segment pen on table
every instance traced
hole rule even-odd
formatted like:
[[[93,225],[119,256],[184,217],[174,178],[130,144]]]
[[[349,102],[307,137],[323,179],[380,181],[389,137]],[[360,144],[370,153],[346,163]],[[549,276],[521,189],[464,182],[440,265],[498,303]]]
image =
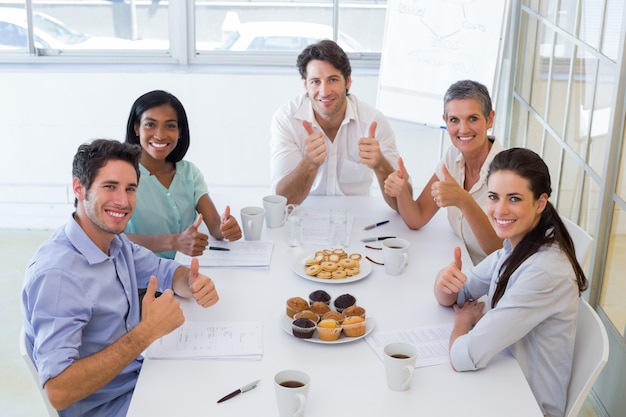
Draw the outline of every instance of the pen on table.
[[[370,230],[383,225],[389,223],[389,220],[384,220],[386,221],[383,221],[364,227],[364,230]]]
[[[211,246],[210,245],[209,250],[224,251],[230,251],[230,248],[220,247],[215,246]]]
[[[381,241],[390,238],[395,238],[395,236],[384,236],[380,237],[375,237],[365,238],[361,239],[361,242],[370,242]]]
[[[257,380],[244,386],[228,394],[217,401],[217,403],[221,403],[222,402],[232,398],[235,396],[248,391],[256,387],[261,380]]]

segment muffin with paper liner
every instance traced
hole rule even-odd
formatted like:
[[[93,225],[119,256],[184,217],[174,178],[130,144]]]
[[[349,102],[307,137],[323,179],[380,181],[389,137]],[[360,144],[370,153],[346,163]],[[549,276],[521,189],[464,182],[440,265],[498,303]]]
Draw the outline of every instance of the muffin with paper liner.
[[[340,336],[342,329],[341,324],[337,321],[333,319],[326,319],[320,321],[317,325],[318,336],[320,340],[327,341],[333,341],[337,340]]]

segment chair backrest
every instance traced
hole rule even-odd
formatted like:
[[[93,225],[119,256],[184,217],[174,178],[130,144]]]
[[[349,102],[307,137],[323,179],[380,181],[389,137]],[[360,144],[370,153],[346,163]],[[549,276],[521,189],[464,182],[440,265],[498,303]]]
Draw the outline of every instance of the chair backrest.
[[[33,377],[35,381],[37,388],[41,395],[45,406],[49,416],[52,417],[57,417],[59,416],[58,412],[50,403],[46,393],[43,389],[40,388],[39,381],[38,372],[32,359],[32,347],[26,337],[25,331],[21,327],[19,338],[19,347],[20,353]]]
[[[570,220],[564,217],[561,217],[573,241],[575,248],[577,261],[581,264],[583,263],[591,246],[593,242],[593,238],[581,227],[577,224]]]
[[[607,333],[602,321],[592,307],[581,297],[579,302],[572,372],[567,394],[567,400],[565,417],[577,417],[584,402],[598,376],[608,361],[609,347]]]

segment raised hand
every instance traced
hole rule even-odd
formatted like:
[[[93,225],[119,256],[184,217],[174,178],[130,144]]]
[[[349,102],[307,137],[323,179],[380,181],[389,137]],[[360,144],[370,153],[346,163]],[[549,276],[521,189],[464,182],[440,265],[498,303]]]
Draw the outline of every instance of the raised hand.
[[[165,290],[160,297],[156,298],[155,295],[158,283],[156,276],[151,276],[145,295],[142,301],[142,322],[149,324],[154,333],[157,338],[169,333],[183,324],[185,320],[182,310],[178,301],[174,297],[174,292],[170,289]]]
[[[306,154],[311,162],[319,167],[323,163],[328,155],[323,135],[320,131],[316,132],[308,121],[303,121],[302,124],[308,135],[304,142]]]
[[[210,278],[204,275],[199,272],[199,262],[197,258],[192,258],[189,273],[189,287],[193,297],[199,305],[206,308],[211,306],[218,302],[219,298],[217,291],[213,282]]]
[[[220,230],[224,239],[231,241],[236,241],[242,237],[242,232],[240,227],[235,217],[231,216],[230,211],[230,207],[226,206],[225,210],[221,217]]]
[[[377,122],[372,122],[369,128],[368,136],[359,140],[359,154],[362,163],[373,169],[377,167],[382,161],[384,159],[380,147],[379,143],[375,136],[377,126]]]
[[[205,234],[198,231],[198,227],[202,224],[203,218],[201,214],[200,214],[195,222],[177,236],[175,244],[175,249],[189,256],[200,256],[204,251],[208,245],[208,235]]]
[[[460,207],[465,198],[469,197],[469,193],[465,191],[451,175],[444,164],[442,167],[443,176],[443,180],[441,181],[434,182],[431,187],[431,194],[435,203],[440,207],[455,206]]]
[[[462,273],[461,247],[455,247],[454,252],[454,260],[448,267],[444,269],[436,284],[436,288],[449,295],[458,293],[463,288],[466,281],[466,275]]]
[[[403,158],[399,157],[398,162],[399,169],[391,173],[387,178],[384,183],[384,192],[391,197],[397,197],[404,191],[409,191],[407,186],[409,175],[403,162]]]

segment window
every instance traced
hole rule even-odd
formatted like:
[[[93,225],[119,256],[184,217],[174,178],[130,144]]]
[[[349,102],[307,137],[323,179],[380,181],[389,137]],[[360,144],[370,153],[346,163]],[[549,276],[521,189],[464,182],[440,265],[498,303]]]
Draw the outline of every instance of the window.
[[[64,57],[72,57],[73,61],[88,62],[96,57],[114,57],[127,62],[164,62],[184,64],[248,64],[293,65],[296,56],[305,46],[318,40],[327,38],[336,40],[350,56],[353,65],[378,66],[383,39],[387,0],[311,0],[304,2],[288,0],[263,1],[259,0],[185,1],[143,0],[73,1],[51,0],[0,0],[0,60],[15,62],[67,62]],[[32,40],[29,40],[29,28],[32,28]]]

